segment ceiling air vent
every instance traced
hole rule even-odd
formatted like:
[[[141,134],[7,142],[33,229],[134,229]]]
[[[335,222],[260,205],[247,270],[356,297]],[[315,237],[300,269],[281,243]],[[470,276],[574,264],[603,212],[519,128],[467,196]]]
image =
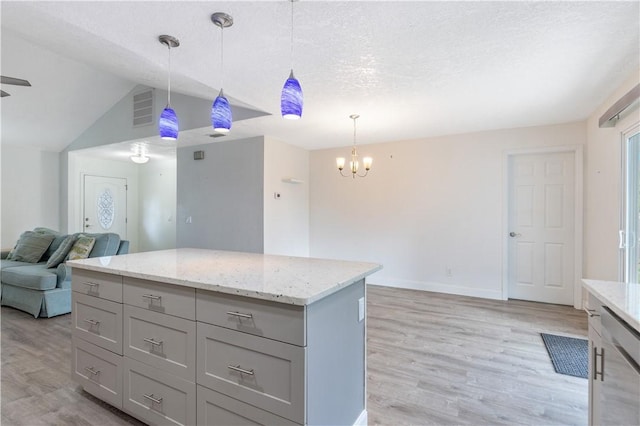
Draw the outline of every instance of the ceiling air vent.
[[[153,102],[153,90],[150,89],[133,95],[133,127],[149,125],[154,123]]]

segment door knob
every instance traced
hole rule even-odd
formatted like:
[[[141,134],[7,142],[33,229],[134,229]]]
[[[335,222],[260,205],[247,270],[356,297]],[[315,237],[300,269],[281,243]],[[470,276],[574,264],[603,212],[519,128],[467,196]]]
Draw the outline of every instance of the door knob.
[[[521,235],[522,234],[518,233],[512,231],[512,232],[509,233],[509,236],[512,237],[520,237]]]

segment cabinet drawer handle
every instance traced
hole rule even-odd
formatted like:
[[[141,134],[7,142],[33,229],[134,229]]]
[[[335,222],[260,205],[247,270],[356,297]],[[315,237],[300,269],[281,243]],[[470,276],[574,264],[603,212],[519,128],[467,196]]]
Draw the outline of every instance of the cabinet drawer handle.
[[[250,319],[252,318],[252,314],[248,314],[237,312],[227,312],[227,315],[229,315],[242,318],[246,318]]]
[[[85,367],[84,370],[85,370],[92,374],[92,375],[96,375],[100,374],[100,370],[96,370],[92,367]]]
[[[100,321],[98,321],[90,319],[83,319],[83,321],[92,325],[92,326],[96,326],[100,324]]]
[[[152,338],[143,338],[144,341],[149,343],[155,346],[158,346],[163,344],[163,341],[156,341]]]
[[[92,291],[93,287],[98,286],[99,286],[99,283],[89,282],[84,282],[85,285],[89,286]]]
[[[240,367],[241,366],[236,366],[228,365],[228,369],[239,372],[243,374],[252,375],[254,375],[254,371],[253,369],[249,370],[246,370]]]
[[[154,295],[150,294],[143,294],[142,297],[145,298],[153,300],[160,300],[161,298],[161,296]]]
[[[163,399],[162,397],[158,398],[154,397],[154,395],[152,394],[143,394],[143,397],[157,404],[161,404]]]
[[[598,376],[600,376],[600,381],[604,381],[604,348],[601,348],[601,352],[602,353],[598,354],[598,348],[594,346],[593,350],[594,354],[593,361],[593,377],[594,381],[598,381]],[[599,357],[600,359],[600,370],[598,373],[598,368],[597,363]]]
[[[589,309],[585,307],[584,306],[584,310],[588,315],[590,317],[598,317],[601,315],[596,313],[595,314],[596,310],[594,309]]]

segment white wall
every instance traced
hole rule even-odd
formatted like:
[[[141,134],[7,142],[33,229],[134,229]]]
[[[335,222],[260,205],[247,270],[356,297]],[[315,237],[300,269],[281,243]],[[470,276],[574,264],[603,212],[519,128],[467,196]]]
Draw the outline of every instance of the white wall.
[[[378,262],[385,268],[369,278],[370,283],[501,299],[503,264],[503,167],[504,151],[553,146],[583,145],[586,141],[585,122],[560,125],[501,130],[399,142],[361,146],[359,152],[362,157],[369,155],[373,157],[373,167],[367,178],[342,178],[335,167],[335,157],[350,155],[350,147],[310,152],[310,256]],[[447,268],[451,269],[451,276],[446,275]]]
[[[265,137],[264,154],[264,253],[305,257],[309,255],[309,151],[269,138]],[[289,178],[301,179],[302,183],[285,183],[282,178]],[[280,194],[280,198],[275,198],[274,193]]]
[[[153,159],[145,164],[138,166],[139,176],[139,251],[149,251],[176,248],[176,193],[177,175],[176,158],[159,160]]]
[[[184,147],[177,150],[177,217],[176,228],[177,247],[189,247],[262,253],[264,249],[264,190],[263,186],[264,166],[264,137],[254,137],[244,139]],[[204,151],[204,160],[194,160],[193,151]]]
[[[636,109],[617,123],[615,127],[598,128],[598,120],[602,114],[640,81],[640,70],[636,72],[610,96],[587,120],[587,140],[585,176],[585,226],[584,277],[593,279],[616,280],[623,278],[619,275],[618,229],[620,229],[622,184],[622,171],[621,167],[622,155],[622,133],[636,123],[640,122],[640,110]]]
[[[59,200],[59,153],[3,144],[1,160],[1,232],[0,242],[2,248],[12,248],[22,232],[40,226],[60,230]]]
[[[79,232],[83,231],[82,205],[83,175],[94,175],[110,177],[126,178],[128,187],[127,200],[127,232],[126,239],[130,241],[129,253],[134,253],[138,251],[138,226],[139,208],[138,204],[139,190],[138,165],[132,162],[112,161],[85,155],[80,151],[70,151],[68,155],[68,208],[67,227],[69,233]]]

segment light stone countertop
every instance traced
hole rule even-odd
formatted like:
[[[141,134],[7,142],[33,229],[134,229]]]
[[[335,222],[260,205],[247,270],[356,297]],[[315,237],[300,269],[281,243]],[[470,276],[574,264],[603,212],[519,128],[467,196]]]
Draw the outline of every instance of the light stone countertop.
[[[621,318],[637,331],[640,332],[640,284],[636,283],[628,283],[583,279],[584,284],[586,289],[595,296]]]
[[[251,253],[185,248],[84,259],[67,262],[71,267],[167,283],[201,289],[296,305],[308,305],[329,295],[381,269],[382,265],[370,263],[257,254]]]

